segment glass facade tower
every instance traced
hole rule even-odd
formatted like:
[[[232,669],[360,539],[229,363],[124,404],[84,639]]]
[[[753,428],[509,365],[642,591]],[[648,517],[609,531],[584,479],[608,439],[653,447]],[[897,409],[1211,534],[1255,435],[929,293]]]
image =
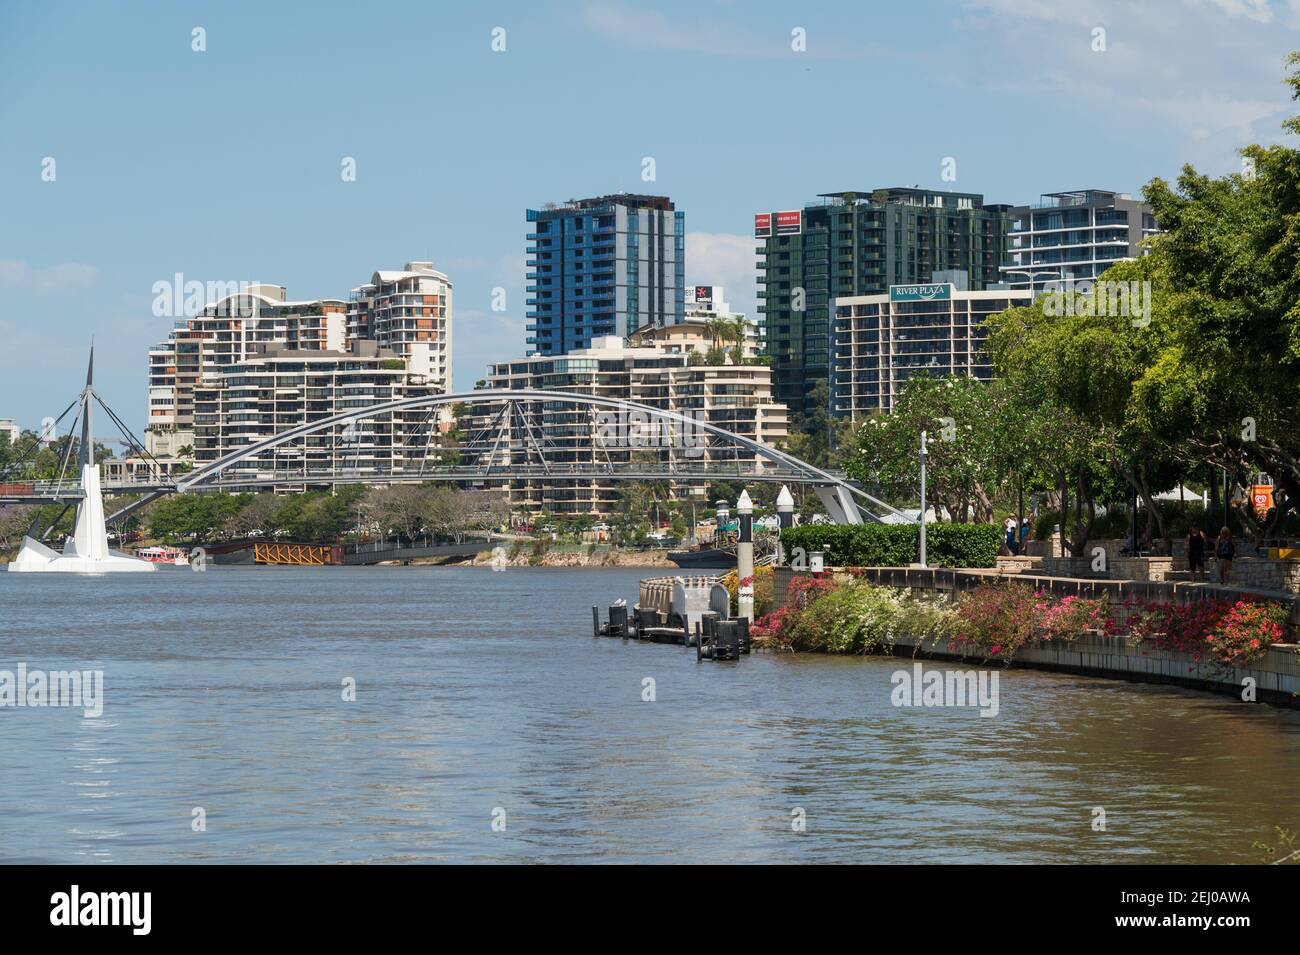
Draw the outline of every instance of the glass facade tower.
[[[684,216],[667,197],[619,194],[569,202],[526,213],[532,229],[528,235],[527,325],[529,354],[558,355],[589,347],[594,339],[612,335],[626,337],[644,326],[677,324],[684,318]]]
[[[891,285],[936,282],[936,275],[964,272],[967,288],[980,291],[999,282],[1009,227],[1009,205],[985,205],[982,195],[911,188],[891,188],[862,193],[847,192],[826,194],[800,211],[757,213],[759,305],[774,373],[774,397],[799,413],[808,412],[807,397],[818,379],[827,381],[829,395],[835,394],[834,300],[842,296],[884,294]]]

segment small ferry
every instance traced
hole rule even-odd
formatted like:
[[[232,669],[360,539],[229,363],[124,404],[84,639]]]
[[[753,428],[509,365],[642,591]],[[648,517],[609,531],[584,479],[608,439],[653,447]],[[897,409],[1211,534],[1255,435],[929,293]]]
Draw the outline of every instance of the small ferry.
[[[708,546],[698,546],[693,549],[667,552],[667,559],[679,567],[690,569],[729,569],[737,566],[737,554],[734,546],[723,548]]]
[[[183,548],[163,546],[155,546],[136,549],[134,557],[154,563],[178,566],[188,566],[188,550]]]

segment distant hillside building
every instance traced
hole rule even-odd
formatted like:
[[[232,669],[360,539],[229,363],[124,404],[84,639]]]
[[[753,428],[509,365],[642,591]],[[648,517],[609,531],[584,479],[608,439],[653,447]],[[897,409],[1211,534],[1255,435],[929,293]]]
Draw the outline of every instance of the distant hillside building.
[[[347,338],[350,349],[358,341],[369,340],[405,359],[411,372],[424,377],[442,392],[450,391],[452,378],[452,284],[446,275],[434,269],[431,262],[408,262],[402,271],[375,271],[369,282],[352,290],[347,307]]]
[[[149,416],[144,438],[147,450],[158,457],[175,457],[182,448],[194,446],[194,390],[206,376],[216,375],[222,368],[239,362],[272,344],[303,350],[343,350],[345,343],[345,303],[338,299],[288,301],[283,286],[258,284],[209,304],[193,317],[176,322],[167,339],[149,349]]]
[[[433,381],[408,371],[401,356],[368,340],[353,341],[351,350],[301,350],[272,346],[222,369],[195,390],[194,457],[197,467],[284,431],[354,409],[397,400],[440,393]],[[381,481],[390,476],[436,466],[438,452],[430,430],[438,431],[437,418],[423,408],[396,412],[329,429],[268,450],[221,473],[221,482],[238,484],[240,479],[273,481],[277,490],[296,490],[324,486],[333,478]]]

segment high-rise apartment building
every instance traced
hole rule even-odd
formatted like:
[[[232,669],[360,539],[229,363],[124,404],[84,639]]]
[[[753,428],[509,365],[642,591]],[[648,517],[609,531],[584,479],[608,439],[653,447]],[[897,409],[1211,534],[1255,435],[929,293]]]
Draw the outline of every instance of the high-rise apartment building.
[[[985,204],[982,195],[913,188],[822,194],[820,202],[800,210],[757,213],[754,234],[758,240],[759,307],[774,371],[775,397],[796,412],[808,412],[807,398],[816,380],[826,380],[833,394],[834,361],[833,300],[839,297],[883,294],[892,285],[931,283],[937,273],[965,271],[970,290],[981,290],[999,282],[1009,223],[1009,206]]]
[[[433,382],[408,370],[405,362],[396,352],[366,340],[357,340],[350,350],[300,350],[271,345],[209,376],[195,391],[194,460],[200,466],[251,444],[293,428],[352,410],[387,402],[439,393]],[[424,408],[392,412],[337,426],[264,451],[253,458],[232,465],[220,476],[224,484],[237,484],[241,480],[274,482],[278,490],[299,490],[328,484],[332,479],[381,480],[438,466],[438,418]]]
[[[283,286],[257,284],[211,303],[193,317],[178,321],[166,339],[149,350],[149,418],[145,431],[145,447],[156,457],[174,457],[181,449],[194,446],[194,391],[203,379],[269,345],[315,350],[344,348],[346,304],[341,300],[287,301]]]
[[[836,369],[832,411],[855,419],[872,413],[892,411],[899,390],[908,379],[922,375],[940,378],[955,375],[990,381],[994,373],[985,346],[987,335],[986,318],[1007,309],[1032,303],[1032,290],[964,290],[954,283],[940,283],[891,286],[886,294],[841,297],[836,300]]]
[[[450,391],[452,368],[452,284],[445,274],[435,270],[430,262],[408,262],[403,271],[376,271],[369,282],[352,290],[347,307],[347,337],[350,348],[358,341],[371,340],[406,360],[411,371],[428,379],[442,392]]]
[[[667,197],[620,194],[566,202],[526,213],[532,230],[528,234],[527,324],[529,353],[550,356],[588,347],[594,339],[609,336],[625,337],[642,326],[672,324],[682,319],[684,310],[684,216]]]
[[[1003,280],[1013,288],[1031,288],[1040,292],[1050,283],[1062,281],[1092,281],[1114,262],[1140,257],[1145,252],[1140,243],[1159,231],[1150,205],[1123,193],[1094,189],[1044,194],[1038,204],[1014,207],[1010,210],[1011,224],[1006,257],[1001,269]]]
[[[681,414],[768,445],[781,440],[787,435],[787,410],[771,398],[770,370],[764,365],[711,365],[691,360],[691,354],[707,348],[707,332],[701,324],[697,348],[685,348],[679,336],[673,342],[631,346],[615,335],[595,340],[591,348],[575,350],[564,356],[536,356],[490,365],[486,387],[506,389],[549,389],[634,402]],[[540,445],[554,474],[544,482],[519,480],[508,485],[512,507],[561,514],[609,514],[617,509],[620,483],[598,477],[567,481],[557,475],[567,467],[591,471],[628,465],[636,454],[656,454],[663,461],[671,457],[688,467],[747,462],[762,467],[762,460],[730,445],[716,444],[703,429],[680,428],[669,435],[652,419],[580,406],[520,401],[515,416],[503,415],[504,405],[479,404],[466,431],[494,434],[504,426],[505,440],[491,439],[483,453],[494,466],[538,464],[536,449]],[[685,494],[690,482],[673,482],[673,496]]]

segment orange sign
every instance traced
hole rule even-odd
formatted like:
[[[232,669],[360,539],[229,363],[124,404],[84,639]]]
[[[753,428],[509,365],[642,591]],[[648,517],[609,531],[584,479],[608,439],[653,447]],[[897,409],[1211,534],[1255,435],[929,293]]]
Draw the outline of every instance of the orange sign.
[[[1252,501],[1254,508],[1259,516],[1263,517],[1273,505],[1273,486],[1269,485],[1255,485],[1252,489]]]

